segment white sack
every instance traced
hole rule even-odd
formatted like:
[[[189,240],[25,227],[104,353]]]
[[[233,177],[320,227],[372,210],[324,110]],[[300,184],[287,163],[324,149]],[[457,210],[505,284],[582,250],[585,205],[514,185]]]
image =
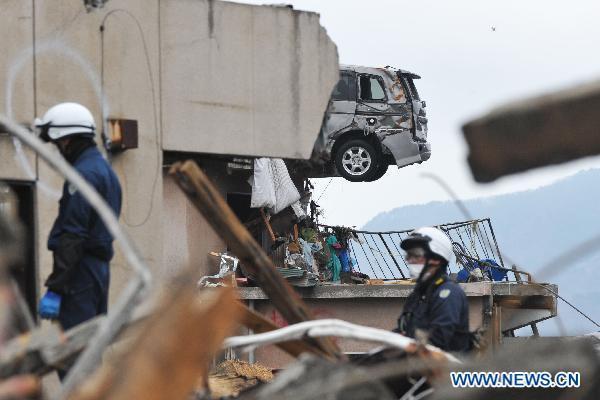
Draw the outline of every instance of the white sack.
[[[253,208],[274,208],[276,204],[275,190],[273,180],[273,174],[271,164],[271,160],[267,158],[254,159],[254,171],[251,184],[252,185],[251,206]]]
[[[276,203],[272,210],[273,214],[277,214],[300,199],[300,194],[290,178],[286,165],[282,159],[271,159],[271,163],[273,176],[273,180],[275,191]]]

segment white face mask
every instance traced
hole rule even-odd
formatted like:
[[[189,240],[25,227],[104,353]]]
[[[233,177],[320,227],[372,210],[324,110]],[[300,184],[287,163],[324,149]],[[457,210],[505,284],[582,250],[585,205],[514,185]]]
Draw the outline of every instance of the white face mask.
[[[424,264],[407,264],[409,271],[411,279],[412,279],[416,280],[420,275],[424,267]]]

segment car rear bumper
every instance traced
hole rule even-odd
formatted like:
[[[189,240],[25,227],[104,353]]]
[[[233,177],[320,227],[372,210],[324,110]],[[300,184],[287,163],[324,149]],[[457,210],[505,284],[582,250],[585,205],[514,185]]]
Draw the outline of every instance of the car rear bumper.
[[[420,163],[429,159],[431,154],[431,145],[425,141],[417,141],[409,131],[406,132],[384,136],[381,140],[382,145],[386,147],[393,156],[396,164],[399,168],[416,163]]]

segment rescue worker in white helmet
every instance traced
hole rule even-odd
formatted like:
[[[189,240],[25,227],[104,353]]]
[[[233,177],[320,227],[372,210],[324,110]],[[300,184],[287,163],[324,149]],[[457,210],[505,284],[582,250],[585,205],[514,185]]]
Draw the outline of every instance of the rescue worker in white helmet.
[[[50,232],[47,247],[53,254],[53,269],[45,284],[48,290],[39,302],[39,313],[42,318],[58,320],[65,330],[107,311],[109,284],[109,263],[113,256],[112,237],[97,214],[79,192],[71,185],[65,182],[59,205],[58,215]],[[35,125],[41,139],[55,144],[65,158],[74,168],[103,197],[118,218],[121,208],[121,188],[116,174],[97,148],[94,140],[95,128],[94,118],[88,108],[76,103],[60,103],[50,108],[41,119],[36,119]]]
[[[411,232],[407,238],[401,242],[401,248],[406,251],[405,259],[408,265],[411,278],[416,280],[416,285],[413,291],[408,297],[398,321],[398,326],[394,331],[419,340],[425,340],[445,351],[462,352],[470,350],[471,345],[469,329],[468,304],[466,296],[461,287],[450,279],[447,274],[447,268],[454,256],[452,245],[447,235],[439,229],[431,227],[423,227]]]

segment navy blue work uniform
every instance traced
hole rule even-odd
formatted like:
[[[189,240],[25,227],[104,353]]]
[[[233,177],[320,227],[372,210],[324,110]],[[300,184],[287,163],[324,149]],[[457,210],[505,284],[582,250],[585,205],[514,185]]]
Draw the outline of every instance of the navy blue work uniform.
[[[62,197],[59,203],[59,214],[49,235],[48,249],[53,251],[54,264],[53,271],[46,281],[47,288],[61,295],[62,300],[58,319],[62,326],[66,330],[96,316],[107,312],[110,275],[109,263],[113,256],[112,236],[91,206],[73,186],[65,181]],[[121,189],[117,176],[96,147],[92,139],[81,141],[75,153],[66,158],[86,181],[92,185],[109,205],[118,218],[121,210]]]
[[[469,350],[471,345],[470,340],[467,297],[461,287],[449,279],[446,275],[442,275],[424,288],[417,287],[408,297],[402,313],[398,321],[398,327],[395,331],[414,338],[417,329],[427,331],[429,342],[443,350],[453,352],[464,352]]]

